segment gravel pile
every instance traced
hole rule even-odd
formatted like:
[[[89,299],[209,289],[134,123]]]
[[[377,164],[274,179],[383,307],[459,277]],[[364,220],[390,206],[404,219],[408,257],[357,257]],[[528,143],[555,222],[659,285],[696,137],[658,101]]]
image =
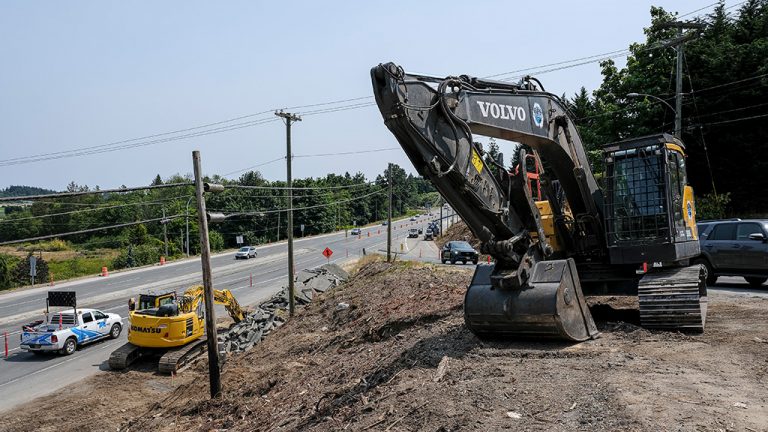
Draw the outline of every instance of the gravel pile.
[[[288,288],[284,287],[282,291],[278,292],[269,299],[261,304],[241,322],[235,325],[225,334],[219,336],[219,343],[229,352],[242,352],[248,350],[258,343],[271,332],[284,324],[285,320],[281,311],[288,311]],[[296,277],[294,300],[297,306],[303,306],[310,303],[315,296],[339,285],[349,277],[348,273],[335,264],[326,264],[313,269],[306,269],[299,271]]]

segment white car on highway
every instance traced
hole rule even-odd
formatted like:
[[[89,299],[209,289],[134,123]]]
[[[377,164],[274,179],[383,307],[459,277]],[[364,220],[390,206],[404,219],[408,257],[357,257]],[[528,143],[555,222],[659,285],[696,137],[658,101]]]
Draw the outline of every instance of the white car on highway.
[[[245,259],[254,258],[257,256],[257,252],[255,247],[251,246],[243,246],[245,247],[241,247],[235,255],[235,259]]]
[[[66,355],[74,353],[78,346],[97,341],[109,337],[113,339],[119,337],[123,324],[120,315],[112,313],[106,313],[93,309],[78,309],[75,314],[75,309],[70,309],[48,315],[47,319],[23,326],[22,329],[20,349],[37,354],[59,352]]]

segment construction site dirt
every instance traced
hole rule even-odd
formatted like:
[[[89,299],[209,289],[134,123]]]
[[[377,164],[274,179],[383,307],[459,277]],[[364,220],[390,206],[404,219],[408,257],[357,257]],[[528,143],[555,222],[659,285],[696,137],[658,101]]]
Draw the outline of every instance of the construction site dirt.
[[[542,430],[637,431],[660,430],[765,431],[768,424],[768,299],[711,291],[706,333],[699,335],[645,330],[637,325],[636,303],[628,298],[590,298],[590,305],[602,335],[598,339],[580,343],[529,341],[479,340],[464,327],[462,312],[463,294],[472,274],[472,268],[402,262],[391,265],[376,259],[361,265],[347,283],[323,293],[263,341],[244,353],[231,353],[222,373],[223,397],[209,400],[206,357],[175,377],[158,376],[150,368],[101,373],[73,387],[38,400],[4,416],[0,430],[29,431],[151,430],[164,431],[188,430],[325,431],[337,430],[444,431]]]

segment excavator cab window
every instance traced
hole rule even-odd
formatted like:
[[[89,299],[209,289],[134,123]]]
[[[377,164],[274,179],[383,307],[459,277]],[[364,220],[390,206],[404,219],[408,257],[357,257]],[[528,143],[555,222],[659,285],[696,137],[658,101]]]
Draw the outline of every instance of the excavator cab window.
[[[608,197],[606,211],[608,242],[614,244],[627,241],[635,243],[653,242],[660,239],[667,239],[669,235],[664,162],[662,149],[657,145],[653,145],[616,151],[608,155],[606,169],[606,177]]]
[[[684,208],[683,200],[684,190],[687,181],[685,173],[685,164],[684,157],[676,151],[667,149],[667,161],[670,178],[670,184],[671,206],[673,210],[673,220],[676,240],[686,240],[686,225],[683,212]]]

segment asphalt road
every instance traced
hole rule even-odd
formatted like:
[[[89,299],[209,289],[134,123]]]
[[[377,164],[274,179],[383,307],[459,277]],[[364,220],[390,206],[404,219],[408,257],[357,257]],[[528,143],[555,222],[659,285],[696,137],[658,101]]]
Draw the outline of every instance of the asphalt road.
[[[0,411],[4,411],[42,395],[47,394],[99,371],[108,369],[107,360],[111,352],[126,341],[126,331],[117,340],[106,340],[82,347],[73,355],[66,357],[58,355],[38,356],[19,350],[21,325],[43,317],[48,290],[76,291],[79,308],[94,308],[106,312],[119,313],[127,326],[127,300],[144,290],[170,288],[181,292],[190,286],[201,283],[201,266],[199,257],[156,266],[58,284],[52,288],[47,286],[18,290],[0,295],[0,337],[7,335],[9,356],[0,360]],[[214,255],[212,261],[214,288],[229,289],[242,306],[256,304],[272,295],[288,283],[287,268],[287,242],[257,246],[258,257],[247,260],[235,260],[233,251]],[[328,262],[321,252],[327,247],[333,251],[330,261],[339,264],[361,257],[364,249],[367,254],[386,252],[386,226],[363,227],[361,236],[351,236],[342,232],[294,240],[295,269],[311,268]],[[428,222],[436,217],[421,217],[415,222],[405,219],[393,223],[393,251],[403,258],[438,262],[438,251],[433,242],[423,242],[423,236],[407,239],[408,228],[426,228]],[[226,313],[222,307],[217,306],[217,317]]]

